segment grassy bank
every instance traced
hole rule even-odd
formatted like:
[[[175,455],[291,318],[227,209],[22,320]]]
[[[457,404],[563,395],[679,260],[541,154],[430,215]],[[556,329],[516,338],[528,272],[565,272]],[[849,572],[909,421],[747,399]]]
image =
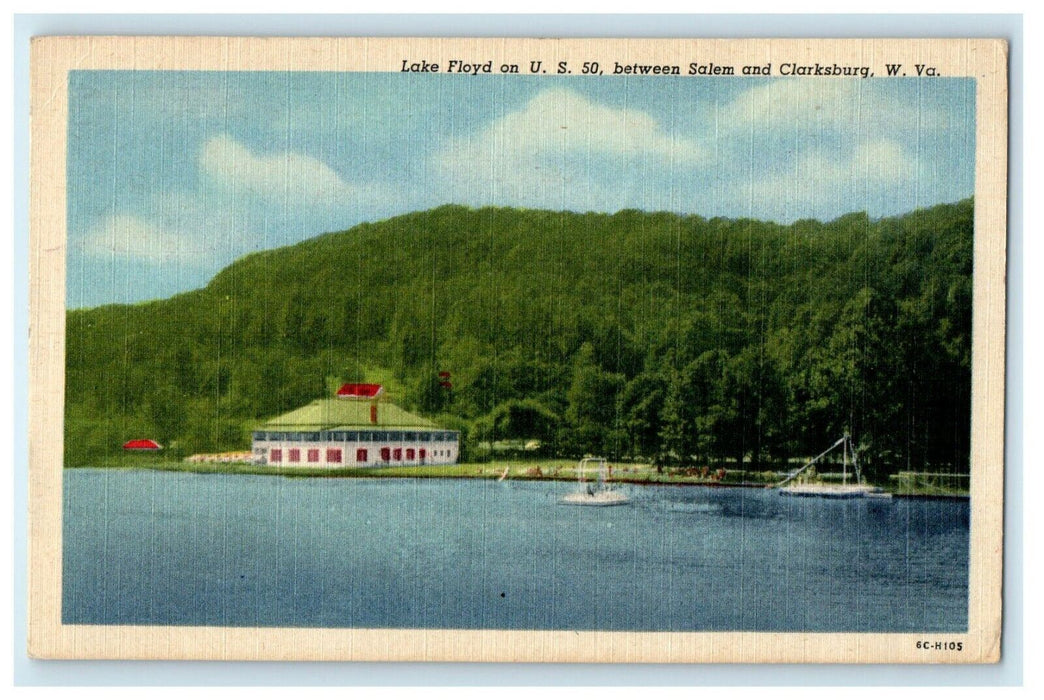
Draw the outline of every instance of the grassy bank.
[[[888,490],[899,496],[948,498],[953,497],[962,497],[966,498],[970,496],[968,475],[943,473],[930,473],[903,471],[889,477]]]
[[[91,466],[96,468],[141,469],[194,473],[275,475],[288,477],[389,478],[463,478],[529,480],[561,480],[572,481],[577,479],[577,465],[575,461],[558,459],[515,461],[509,460],[449,465],[430,465],[372,468],[276,467],[237,462],[223,463],[189,462],[161,459],[154,456],[134,455]],[[652,465],[641,463],[614,463],[611,472],[611,481],[625,483],[701,484],[706,485],[767,485],[777,482],[779,477],[773,472],[755,472],[729,469],[722,474],[691,469],[668,469],[658,470]]]
[[[98,468],[149,470],[209,474],[246,474],[280,476],[294,478],[457,478],[564,481],[577,480],[577,462],[559,459],[524,461],[509,460],[449,465],[431,465],[373,468],[275,467],[243,463],[208,463],[165,460],[154,455],[130,455],[91,467]],[[779,482],[783,475],[769,471],[726,470],[723,474],[695,469],[657,469],[652,465],[641,463],[613,463],[610,480],[619,483],[754,487],[767,487]],[[925,497],[968,497],[968,491],[955,484],[925,483],[905,478],[893,479],[883,488],[896,496]]]

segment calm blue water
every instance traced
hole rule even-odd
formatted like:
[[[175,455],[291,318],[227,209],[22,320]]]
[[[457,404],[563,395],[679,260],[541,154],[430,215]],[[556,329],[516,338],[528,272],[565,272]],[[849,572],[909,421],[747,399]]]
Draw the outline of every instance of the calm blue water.
[[[65,623],[286,626],[625,630],[964,631],[967,625],[969,503],[960,501],[837,501],[785,497],[767,490],[650,486],[627,488],[634,501],[623,507],[589,508],[556,505],[557,498],[573,489],[568,483],[463,480],[313,479],[77,469],[64,472],[63,619]]]

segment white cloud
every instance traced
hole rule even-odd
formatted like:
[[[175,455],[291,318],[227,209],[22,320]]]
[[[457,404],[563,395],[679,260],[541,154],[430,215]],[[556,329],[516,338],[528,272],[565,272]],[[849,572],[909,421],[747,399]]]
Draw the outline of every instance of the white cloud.
[[[288,152],[283,155],[259,155],[226,135],[209,139],[200,150],[198,164],[202,180],[192,189],[177,188],[154,193],[139,209],[107,215],[84,233],[77,244],[89,256],[143,261],[156,264],[185,263],[208,268],[228,263],[249,251],[284,245],[328,231],[349,227],[398,200],[394,188],[368,184],[354,186],[344,181],[334,170],[321,161],[299,153]]]
[[[364,191],[345,182],[336,171],[320,160],[294,151],[288,151],[267,155],[256,154],[241,143],[224,134],[210,139],[204,144],[199,157],[199,168],[210,183],[222,189],[240,194],[305,204],[337,204],[366,195]]]
[[[594,102],[571,90],[555,88],[536,94],[522,109],[504,115],[473,136],[455,139],[434,156],[434,171],[452,195],[473,202],[609,209],[639,204],[643,185],[631,182],[630,192],[620,190],[618,170],[624,169],[638,177],[650,169],[690,168],[704,160],[704,151],[695,140],[669,133],[653,116],[640,110],[615,108]],[[615,178],[606,172],[609,167],[617,171]]]
[[[786,220],[809,217],[831,218],[858,207],[858,203],[872,201],[884,192],[898,193],[900,197],[913,192],[918,170],[915,158],[908,154],[899,143],[885,138],[859,145],[848,153],[832,153],[811,149],[797,156],[783,169],[733,183],[730,194],[734,200],[755,202],[771,218]]]
[[[192,239],[170,231],[153,222],[129,214],[109,215],[92,227],[80,243],[84,252],[95,257],[111,257],[140,260],[160,264],[194,262],[202,265],[202,258],[207,251],[199,239]]]
[[[821,151],[808,151],[795,161],[795,165],[781,176],[785,178],[798,177],[812,181],[832,182],[842,187],[851,187],[864,183],[885,182],[889,181],[900,182],[911,179],[916,173],[914,161],[907,156],[900,144],[891,140],[883,139],[859,145],[849,156],[838,155],[833,157]]]
[[[917,127],[948,128],[948,120],[945,113],[937,108],[904,100],[880,81],[875,82],[858,80],[825,78],[821,79],[796,78],[773,80],[744,91],[718,110],[717,119],[720,129],[727,132],[744,131],[752,129],[774,131],[869,130],[886,132]]]
[[[665,161],[690,162],[700,160],[703,151],[695,141],[670,135],[650,114],[634,109],[618,109],[594,102],[571,90],[555,88],[537,94],[521,110],[507,114],[494,122],[476,137],[455,143],[443,156],[453,162],[476,157],[538,156],[543,154],[578,153],[660,158]]]
[[[863,177],[870,181],[892,181],[901,182],[908,181],[914,177],[917,171],[914,159],[910,157],[899,143],[888,138],[872,142],[861,144],[854,153],[846,170],[856,178]],[[837,175],[843,176],[844,172]]]

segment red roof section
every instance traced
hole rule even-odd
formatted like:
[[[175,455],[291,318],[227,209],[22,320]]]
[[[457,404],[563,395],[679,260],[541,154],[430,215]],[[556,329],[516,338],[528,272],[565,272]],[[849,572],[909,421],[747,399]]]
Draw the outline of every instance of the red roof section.
[[[158,450],[162,449],[162,446],[154,440],[146,439],[138,439],[134,440],[130,440],[123,445],[123,449],[128,450]]]
[[[381,393],[383,389],[382,385],[377,384],[346,383],[340,387],[337,393],[337,398],[358,398],[371,399],[376,397]]]

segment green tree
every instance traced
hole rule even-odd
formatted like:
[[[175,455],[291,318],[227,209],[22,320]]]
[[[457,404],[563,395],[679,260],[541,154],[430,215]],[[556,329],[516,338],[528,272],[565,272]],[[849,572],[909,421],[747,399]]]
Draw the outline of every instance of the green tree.
[[[574,362],[573,380],[567,393],[566,419],[570,432],[563,437],[574,455],[585,454],[607,454],[615,458],[620,452],[622,445],[610,444],[610,432],[617,424],[617,395],[623,386],[623,375],[605,372],[594,361],[594,347],[586,342],[580,349]]]

